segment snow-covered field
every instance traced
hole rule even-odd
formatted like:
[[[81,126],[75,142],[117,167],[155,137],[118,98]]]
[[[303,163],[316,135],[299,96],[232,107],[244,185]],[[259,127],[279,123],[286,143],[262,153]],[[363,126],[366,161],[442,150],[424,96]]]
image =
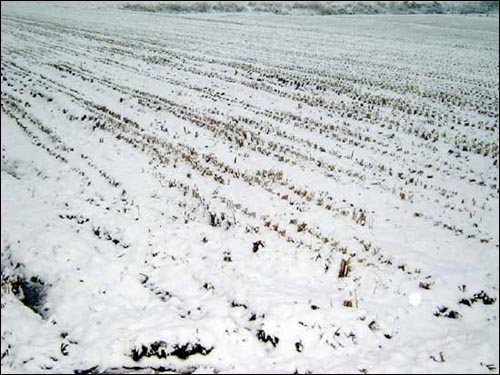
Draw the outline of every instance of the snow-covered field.
[[[350,372],[465,372],[498,373],[499,363],[499,142],[499,49],[498,18],[451,16],[284,16],[241,14],[169,15],[126,11],[101,3],[22,4],[1,2],[1,267],[2,273],[1,324],[1,372],[69,373],[134,372],[265,373]]]

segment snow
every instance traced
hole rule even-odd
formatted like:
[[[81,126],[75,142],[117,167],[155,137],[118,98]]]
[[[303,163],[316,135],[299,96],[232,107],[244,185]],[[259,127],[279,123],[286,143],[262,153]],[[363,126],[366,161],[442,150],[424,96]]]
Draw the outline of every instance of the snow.
[[[408,373],[498,373],[499,198],[498,177],[498,17],[432,16],[284,16],[245,14],[177,15],[135,12],[108,3],[5,3],[1,3],[2,87],[1,138],[2,373],[104,372],[287,373]]]

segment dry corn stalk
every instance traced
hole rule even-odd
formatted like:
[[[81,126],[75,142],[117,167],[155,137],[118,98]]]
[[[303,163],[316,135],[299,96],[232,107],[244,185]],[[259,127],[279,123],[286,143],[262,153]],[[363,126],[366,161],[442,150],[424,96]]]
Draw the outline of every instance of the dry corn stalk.
[[[349,264],[350,263],[348,259],[347,261],[343,259],[341,261],[339,273],[339,277],[347,277],[348,274],[350,269]]]

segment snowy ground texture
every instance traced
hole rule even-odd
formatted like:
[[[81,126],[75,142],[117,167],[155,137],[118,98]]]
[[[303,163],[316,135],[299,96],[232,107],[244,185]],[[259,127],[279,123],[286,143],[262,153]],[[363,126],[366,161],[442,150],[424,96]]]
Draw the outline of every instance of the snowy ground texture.
[[[318,372],[466,372],[499,373],[499,271],[498,18],[451,16],[375,16],[173,15],[144,13],[75,3],[25,4],[1,3],[1,259],[2,275],[1,324],[1,373],[197,372],[201,373],[268,372],[297,373]]]

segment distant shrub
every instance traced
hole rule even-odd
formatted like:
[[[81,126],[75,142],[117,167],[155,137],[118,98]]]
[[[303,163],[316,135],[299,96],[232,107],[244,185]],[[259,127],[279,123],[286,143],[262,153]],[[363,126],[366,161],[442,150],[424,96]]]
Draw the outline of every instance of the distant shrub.
[[[367,14],[482,14],[498,12],[498,1],[473,1],[453,2],[439,1],[425,2],[409,1],[371,2],[367,1],[353,2],[318,1],[284,1],[280,2],[266,1],[261,2],[253,1],[202,1],[191,2],[185,1],[166,1],[152,4],[137,3],[133,2],[122,5],[122,9],[147,12],[180,13],[227,13],[258,12],[285,15],[295,14],[310,15],[344,15]]]

